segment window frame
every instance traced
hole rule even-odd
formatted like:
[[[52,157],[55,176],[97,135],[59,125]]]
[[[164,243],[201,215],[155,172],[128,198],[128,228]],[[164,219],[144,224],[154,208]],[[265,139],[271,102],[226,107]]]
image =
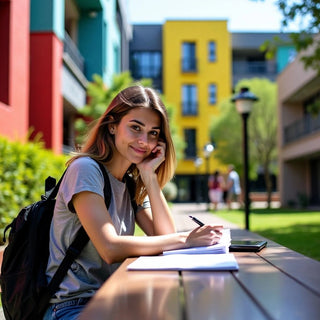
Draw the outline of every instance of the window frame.
[[[196,144],[197,138],[197,132],[196,128],[184,128],[184,140],[186,143],[186,147],[184,150],[184,158],[187,159],[195,159],[197,155],[197,142]]]
[[[181,88],[181,96],[182,104],[181,102],[182,110],[182,115],[185,116],[194,116],[198,115],[198,88],[196,84],[183,84]]]
[[[208,88],[208,101],[209,105],[216,105],[217,103],[217,84],[215,83],[209,83]],[[212,88],[214,88],[214,98],[212,92],[213,94]]]
[[[212,40],[211,39],[208,43],[208,61],[211,62],[216,62],[217,60],[217,48],[216,41]],[[214,45],[213,46],[213,47],[210,46]]]
[[[183,41],[181,47],[181,68],[182,72],[196,72],[197,70],[196,48],[196,42],[192,41]]]

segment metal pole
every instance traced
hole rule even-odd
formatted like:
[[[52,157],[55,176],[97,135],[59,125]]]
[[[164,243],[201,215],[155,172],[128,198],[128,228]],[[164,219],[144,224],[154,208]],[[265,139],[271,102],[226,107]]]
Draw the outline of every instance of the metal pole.
[[[196,167],[196,202],[198,205],[200,201],[199,198],[199,185],[200,187],[199,178],[199,170],[197,165]]]
[[[246,230],[249,230],[249,217],[250,211],[249,194],[250,190],[249,189],[249,181],[248,177],[249,165],[249,160],[248,153],[249,155],[248,147],[248,143],[247,124],[247,120],[249,116],[249,113],[244,113],[242,114],[243,122],[243,149],[244,169],[244,193],[245,199],[244,197],[245,213],[245,226]]]
[[[210,205],[209,190],[208,183],[210,171],[210,167],[208,166],[210,166],[209,159],[210,156],[207,156],[206,159],[206,175],[207,191],[207,211],[210,211]]]

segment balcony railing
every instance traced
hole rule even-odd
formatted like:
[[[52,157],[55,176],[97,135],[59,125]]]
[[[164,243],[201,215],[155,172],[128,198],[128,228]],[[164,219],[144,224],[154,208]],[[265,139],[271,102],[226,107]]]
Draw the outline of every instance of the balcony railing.
[[[236,61],[234,62],[233,63],[233,74],[257,74],[255,75],[264,74],[270,74],[275,75],[277,72],[275,63],[271,63],[270,61],[254,61],[250,62],[244,61]]]
[[[85,61],[83,57],[80,53],[76,45],[68,34],[65,31],[64,44],[64,52],[68,54],[72,60],[82,73],[84,74],[84,61]]]
[[[159,79],[161,80],[162,79],[161,66],[157,65],[159,64],[153,64],[155,65],[150,65],[146,66],[138,65],[131,66],[131,68],[132,76],[136,79],[146,78]]]
[[[190,72],[193,73],[197,72],[197,59],[193,58],[185,58],[181,59],[181,68],[182,72],[186,73]]]
[[[291,124],[284,128],[284,144],[294,141],[304,136],[306,136],[312,133],[320,131],[320,114],[316,115],[318,116],[313,116],[309,114],[307,114],[304,118],[297,121]]]
[[[185,116],[197,116],[198,114],[198,103],[196,102],[189,101],[185,101],[183,102],[182,103],[182,115]]]

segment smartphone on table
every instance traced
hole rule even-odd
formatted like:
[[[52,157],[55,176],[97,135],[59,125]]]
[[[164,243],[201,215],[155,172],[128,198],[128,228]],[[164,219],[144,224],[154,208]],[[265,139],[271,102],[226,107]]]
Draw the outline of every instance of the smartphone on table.
[[[232,240],[229,249],[230,252],[258,252],[265,248],[267,244],[267,241],[263,240]]]

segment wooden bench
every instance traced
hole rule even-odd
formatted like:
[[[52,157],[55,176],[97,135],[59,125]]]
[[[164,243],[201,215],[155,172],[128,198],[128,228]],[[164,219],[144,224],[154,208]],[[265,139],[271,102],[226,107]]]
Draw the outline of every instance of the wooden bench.
[[[182,272],[127,271],[126,266],[135,259],[127,259],[122,265],[105,283],[89,303],[82,314],[81,319],[142,319],[146,320],[151,319],[187,319],[191,320],[226,319],[238,320],[281,319],[299,320],[304,319],[320,319],[320,262],[313,260],[266,239],[269,245],[259,253],[235,253],[239,266],[239,271],[223,272],[186,271]],[[244,230],[232,230],[232,239],[265,239],[258,235]]]

